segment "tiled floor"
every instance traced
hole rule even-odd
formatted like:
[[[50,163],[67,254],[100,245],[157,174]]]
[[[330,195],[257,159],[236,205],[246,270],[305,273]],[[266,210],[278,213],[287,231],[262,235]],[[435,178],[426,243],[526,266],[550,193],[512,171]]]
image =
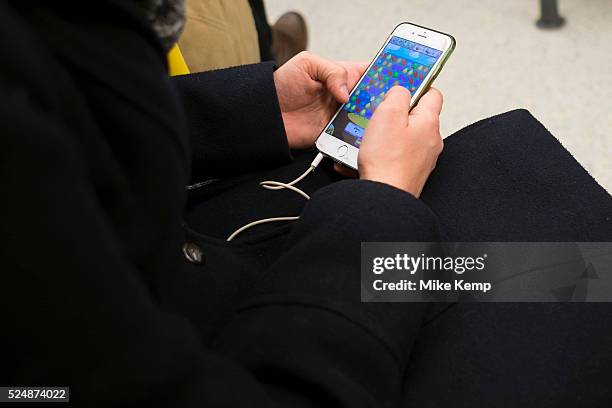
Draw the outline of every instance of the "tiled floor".
[[[612,193],[612,52],[612,0],[559,0],[561,13],[567,18],[567,25],[558,31],[541,31],[533,25],[539,13],[538,0],[350,0],[266,0],[269,20],[273,22],[283,11],[294,10],[302,12],[310,27],[310,50],[331,59],[369,60],[393,27],[401,21],[409,21],[451,33],[457,38],[458,47],[435,84],[445,95],[445,105],[442,120],[443,134],[447,135],[476,120],[518,107],[525,107],[540,119],[602,186]]]

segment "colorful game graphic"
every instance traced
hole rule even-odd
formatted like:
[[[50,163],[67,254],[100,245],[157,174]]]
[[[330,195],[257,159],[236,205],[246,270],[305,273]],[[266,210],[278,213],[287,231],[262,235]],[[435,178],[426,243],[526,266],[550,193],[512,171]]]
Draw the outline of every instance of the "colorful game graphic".
[[[348,102],[343,106],[341,111],[326,130],[327,133],[346,141],[357,147],[361,145],[361,139],[369,121],[375,109],[382,101],[386,92],[393,86],[398,85],[403,86],[413,93],[419,88],[430,70],[442,53],[441,51],[428,47],[397,37],[393,36],[351,95]]]

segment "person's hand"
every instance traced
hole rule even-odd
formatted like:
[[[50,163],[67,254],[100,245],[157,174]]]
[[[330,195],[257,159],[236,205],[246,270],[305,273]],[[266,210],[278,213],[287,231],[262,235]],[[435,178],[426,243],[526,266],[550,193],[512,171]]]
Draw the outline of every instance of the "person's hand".
[[[290,148],[295,149],[312,147],[325,126],[338,108],[339,104],[348,101],[349,91],[357,82],[364,72],[368,64],[364,62],[331,62],[306,51],[300,53],[276,70],[274,74],[274,80],[287,137]]]
[[[408,90],[396,85],[388,91],[383,101],[376,109],[365,131],[358,156],[358,165],[360,178],[385,183],[406,191],[419,198],[427,179],[434,168],[444,145],[439,130],[439,118],[443,101],[442,94],[433,88],[423,95],[412,111],[408,114],[411,96]]]

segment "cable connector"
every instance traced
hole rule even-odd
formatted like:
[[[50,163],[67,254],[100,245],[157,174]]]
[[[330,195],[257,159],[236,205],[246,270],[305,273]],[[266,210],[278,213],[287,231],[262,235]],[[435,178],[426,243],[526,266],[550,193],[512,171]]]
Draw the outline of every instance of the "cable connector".
[[[311,163],[310,167],[314,170],[320,164],[324,158],[324,156],[323,154],[319,152],[315,158]]]

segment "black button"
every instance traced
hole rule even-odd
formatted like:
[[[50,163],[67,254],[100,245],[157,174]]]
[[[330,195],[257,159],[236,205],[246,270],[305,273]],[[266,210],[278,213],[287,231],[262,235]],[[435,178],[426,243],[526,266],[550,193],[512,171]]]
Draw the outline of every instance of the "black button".
[[[201,249],[197,244],[191,242],[187,242],[183,244],[182,250],[185,258],[191,263],[197,265],[203,265],[205,262],[205,258]]]

